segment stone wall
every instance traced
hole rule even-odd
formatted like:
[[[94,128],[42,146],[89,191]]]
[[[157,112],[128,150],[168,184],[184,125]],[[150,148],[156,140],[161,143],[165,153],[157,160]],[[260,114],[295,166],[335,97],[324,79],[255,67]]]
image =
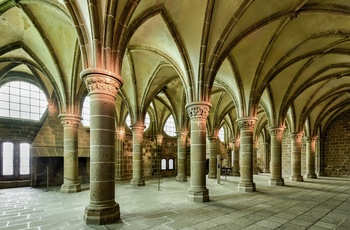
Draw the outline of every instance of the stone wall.
[[[325,176],[350,176],[350,136],[349,111],[348,111],[341,114],[334,119],[329,125],[324,138],[324,168]]]

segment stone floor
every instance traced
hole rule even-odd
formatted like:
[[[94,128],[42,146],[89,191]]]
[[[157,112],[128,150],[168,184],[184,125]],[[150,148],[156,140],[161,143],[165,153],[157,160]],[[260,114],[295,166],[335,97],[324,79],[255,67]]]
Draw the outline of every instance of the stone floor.
[[[158,190],[158,179],[146,180],[146,187],[134,188],[126,182],[119,182],[116,186],[116,200],[120,204],[121,214],[121,221],[113,224],[102,226],[86,226],[82,220],[84,208],[88,203],[89,197],[88,185],[85,185],[82,192],[73,194],[61,194],[58,187],[36,189],[32,188],[0,189],[0,229],[75,229],[177,229],[325,229],[350,229],[350,178],[331,178],[307,179],[303,182],[290,182],[287,178],[283,187],[268,186],[269,175],[263,174],[253,176],[257,187],[257,192],[253,193],[237,192],[239,177],[221,176],[221,183],[217,184],[216,179],[207,179],[207,186],[210,196],[210,202],[198,204],[187,201],[187,191],[190,182],[176,182],[174,178],[161,178],[160,183],[160,190]]]

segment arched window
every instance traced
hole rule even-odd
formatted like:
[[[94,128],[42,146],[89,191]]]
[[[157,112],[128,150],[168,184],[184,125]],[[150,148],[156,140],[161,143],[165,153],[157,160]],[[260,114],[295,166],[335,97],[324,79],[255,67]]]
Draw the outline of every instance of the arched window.
[[[5,176],[14,174],[14,147],[13,143],[8,142],[4,142],[3,144],[2,155],[2,175],[6,175]]]
[[[170,158],[168,164],[169,162],[169,170],[174,170],[174,159],[171,158],[171,160]]]
[[[6,83],[0,87],[0,116],[13,118],[17,118],[34,120],[39,121],[45,112],[47,108],[47,99],[45,95],[41,89],[34,85],[30,83],[22,81],[11,81]]]
[[[166,170],[167,169],[166,164],[167,159],[166,161],[166,159],[162,159],[161,162],[161,170]]]
[[[223,126],[222,126],[219,131],[219,134],[218,134],[220,141],[224,142],[225,140],[225,131]]]
[[[19,165],[20,175],[26,175],[30,174],[30,145],[27,143],[22,143],[20,144],[20,148]]]
[[[164,132],[168,135],[173,137],[176,136],[176,128],[174,119],[172,115],[170,115],[167,120],[164,126]]]
[[[82,119],[83,126],[89,127],[90,125],[90,97],[88,96],[86,96],[83,103],[82,113],[83,121]]]

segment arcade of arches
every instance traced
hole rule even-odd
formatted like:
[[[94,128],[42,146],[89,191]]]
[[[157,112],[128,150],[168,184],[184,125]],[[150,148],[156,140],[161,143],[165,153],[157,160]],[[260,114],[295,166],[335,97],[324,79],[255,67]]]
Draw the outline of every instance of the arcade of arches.
[[[39,0],[0,0],[0,110],[0,167],[0,186],[30,186],[60,185],[63,193],[79,192],[83,183],[90,183],[90,198],[85,209],[84,219],[87,224],[102,224],[114,222],[120,218],[118,199],[115,195],[115,180],[130,180],[130,186],[147,186],[147,179],[158,175],[176,177],[178,183],[188,182],[188,202],[208,202],[211,194],[206,187],[206,180],[216,179],[219,162],[229,175],[240,177],[238,190],[244,192],[256,192],[253,174],[268,173],[270,186],[283,186],[285,180],[302,181],[306,178],[341,176],[350,177],[350,122],[350,85],[348,79],[350,75],[350,1],[332,0],[236,0],[157,0]],[[47,107],[36,120],[39,113],[34,113],[35,96],[26,96],[10,87],[12,82],[23,82],[41,89],[47,100]],[[90,98],[89,127],[82,124],[84,99]],[[30,144],[30,163],[21,165],[25,160],[19,146],[24,143]],[[174,119],[176,135],[172,136],[163,131],[170,116]],[[25,115],[12,116],[14,110]],[[145,126],[146,113],[150,122]],[[125,124],[129,115],[130,125]]]

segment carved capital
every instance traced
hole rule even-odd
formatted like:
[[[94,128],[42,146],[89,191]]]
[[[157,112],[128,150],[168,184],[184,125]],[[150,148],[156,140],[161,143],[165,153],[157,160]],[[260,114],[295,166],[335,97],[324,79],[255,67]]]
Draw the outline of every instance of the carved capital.
[[[207,137],[209,141],[210,142],[214,142],[219,138],[216,136],[209,136]]]
[[[194,102],[186,105],[187,110],[190,118],[199,117],[207,118],[209,114],[209,111],[211,107],[211,104],[206,102]]]
[[[271,136],[282,136],[283,132],[285,128],[286,127],[272,127],[268,129]]]
[[[122,140],[126,139],[125,138],[125,131],[116,131],[116,135],[117,139]]]
[[[236,120],[239,128],[241,130],[253,130],[255,126],[257,119],[258,118],[252,117],[243,117],[245,118],[240,118]]]
[[[81,72],[81,78],[85,84],[88,90],[89,94],[89,95],[94,94],[107,94],[112,96],[115,98],[118,91],[122,85],[123,81],[121,77],[114,73],[106,70],[105,69],[91,68],[92,69],[87,69]]]
[[[135,125],[131,125],[131,127],[130,127],[134,134],[135,133],[143,133],[144,129],[145,129],[145,125],[141,124],[133,124]]]
[[[62,114],[58,116],[61,121],[61,124],[64,126],[68,126],[79,127],[80,123],[82,119],[82,117],[70,114]]]
[[[176,132],[178,140],[179,139],[185,139],[187,137],[188,133],[187,131],[178,131],[180,132]]]
[[[299,140],[300,138],[300,141],[303,136],[303,133],[299,132],[294,132],[296,133],[291,133],[289,134],[291,139],[294,140],[292,139],[296,140]]]

